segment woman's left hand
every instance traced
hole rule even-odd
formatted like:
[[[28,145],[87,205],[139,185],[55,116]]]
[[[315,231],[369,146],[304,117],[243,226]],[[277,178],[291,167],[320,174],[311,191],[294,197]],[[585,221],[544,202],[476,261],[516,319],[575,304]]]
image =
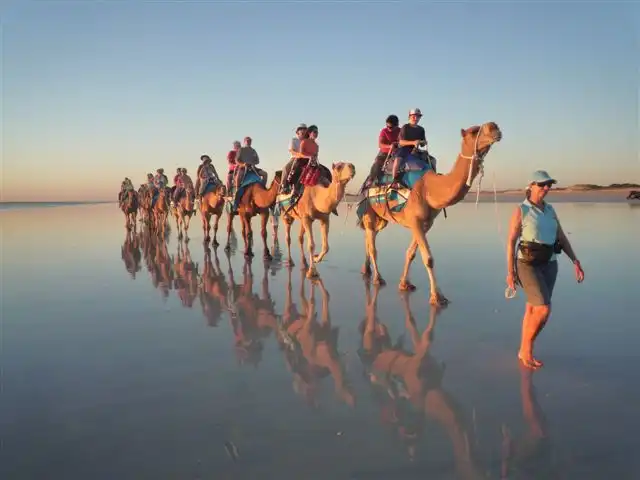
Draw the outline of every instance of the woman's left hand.
[[[577,259],[574,264],[576,280],[578,283],[582,283],[584,280],[585,275],[580,263]]]

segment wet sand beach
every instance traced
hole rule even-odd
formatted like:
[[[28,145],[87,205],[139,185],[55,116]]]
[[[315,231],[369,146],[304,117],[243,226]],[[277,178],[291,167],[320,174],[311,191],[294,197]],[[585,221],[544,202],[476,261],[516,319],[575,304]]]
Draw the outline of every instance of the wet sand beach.
[[[122,214],[114,204],[12,209],[0,212],[2,239],[2,377],[0,479],[336,479],[632,479],[640,477],[636,437],[640,421],[640,386],[637,372],[640,300],[637,284],[640,211],[623,201],[589,200],[561,201],[560,193],[550,197],[586,270],[586,282],[576,285],[569,260],[561,258],[552,316],[536,347],[545,367],[536,373],[522,372],[516,359],[524,300],[521,291],[513,301],[504,299],[504,241],[508,217],[515,203],[498,202],[486,193],[478,206],[466,203],[448,209],[448,218],[439,217],[429,236],[440,286],[453,303],[437,314],[428,306],[428,280],[418,257],[411,270],[418,291],[405,298],[396,289],[410,234],[393,225],[379,235],[379,266],[389,286],[379,289],[365,283],[359,273],[364,257],[362,232],[355,227],[355,214],[343,205],[331,222],[330,253],[318,267],[322,282],[307,281],[297,265],[289,271],[282,263],[283,231],[272,263],[264,264],[258,238],[252,262],[234,248],[231,253],[203,247],[199,215],[192,221],[189,244],[177,241],[174,222],[166,240],[144,233],[127,235]],[[387,369],[364,348],[361,328],[368,319],[387,327],[398,362]],[[300,257],[294,237],[294,259]]]

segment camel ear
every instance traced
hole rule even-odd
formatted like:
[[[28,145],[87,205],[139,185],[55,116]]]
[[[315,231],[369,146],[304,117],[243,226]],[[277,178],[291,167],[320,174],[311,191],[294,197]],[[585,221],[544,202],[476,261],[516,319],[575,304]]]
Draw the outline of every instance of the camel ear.
[[[461,129],[461,137],[464,138],[466,133],[466,130],[465,129]]]
[[[336,167],[336,163],[334,162],[332,162],[332,169],[333,171]]]

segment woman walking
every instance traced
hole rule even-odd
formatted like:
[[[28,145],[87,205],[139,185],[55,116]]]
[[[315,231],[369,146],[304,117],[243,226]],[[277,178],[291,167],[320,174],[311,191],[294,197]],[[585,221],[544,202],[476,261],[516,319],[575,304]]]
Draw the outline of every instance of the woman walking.
[[[526,192],[526,199],[516,208],[511,217],[507,242],[507,276],[506,281],[508,288],[514,291],[517,282],[522,288],[526,296],[526,305],[522,328],[522,336],[518,358],[526,368],[539,369],[543,364],[533,356],[533,343],[546,324],[551,313],[551,298],[558,272],[557,255],[564,251],[574,264],[576,281],[580,284],[584,279],[584,272],[560,223],[554,208],[544,200],[552,185],[558,182],[543,170],[537,170],[533,175]],[[516,242],[520,239],[516,252]]]

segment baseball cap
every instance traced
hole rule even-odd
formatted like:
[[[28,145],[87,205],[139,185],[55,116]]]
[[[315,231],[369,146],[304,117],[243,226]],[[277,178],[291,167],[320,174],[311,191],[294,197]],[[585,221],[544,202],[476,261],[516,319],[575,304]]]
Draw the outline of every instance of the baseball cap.
[[[409,115],[415,115],[422,116],[421,110],[419,108],[415,108],[411,110],[410,109]]]

